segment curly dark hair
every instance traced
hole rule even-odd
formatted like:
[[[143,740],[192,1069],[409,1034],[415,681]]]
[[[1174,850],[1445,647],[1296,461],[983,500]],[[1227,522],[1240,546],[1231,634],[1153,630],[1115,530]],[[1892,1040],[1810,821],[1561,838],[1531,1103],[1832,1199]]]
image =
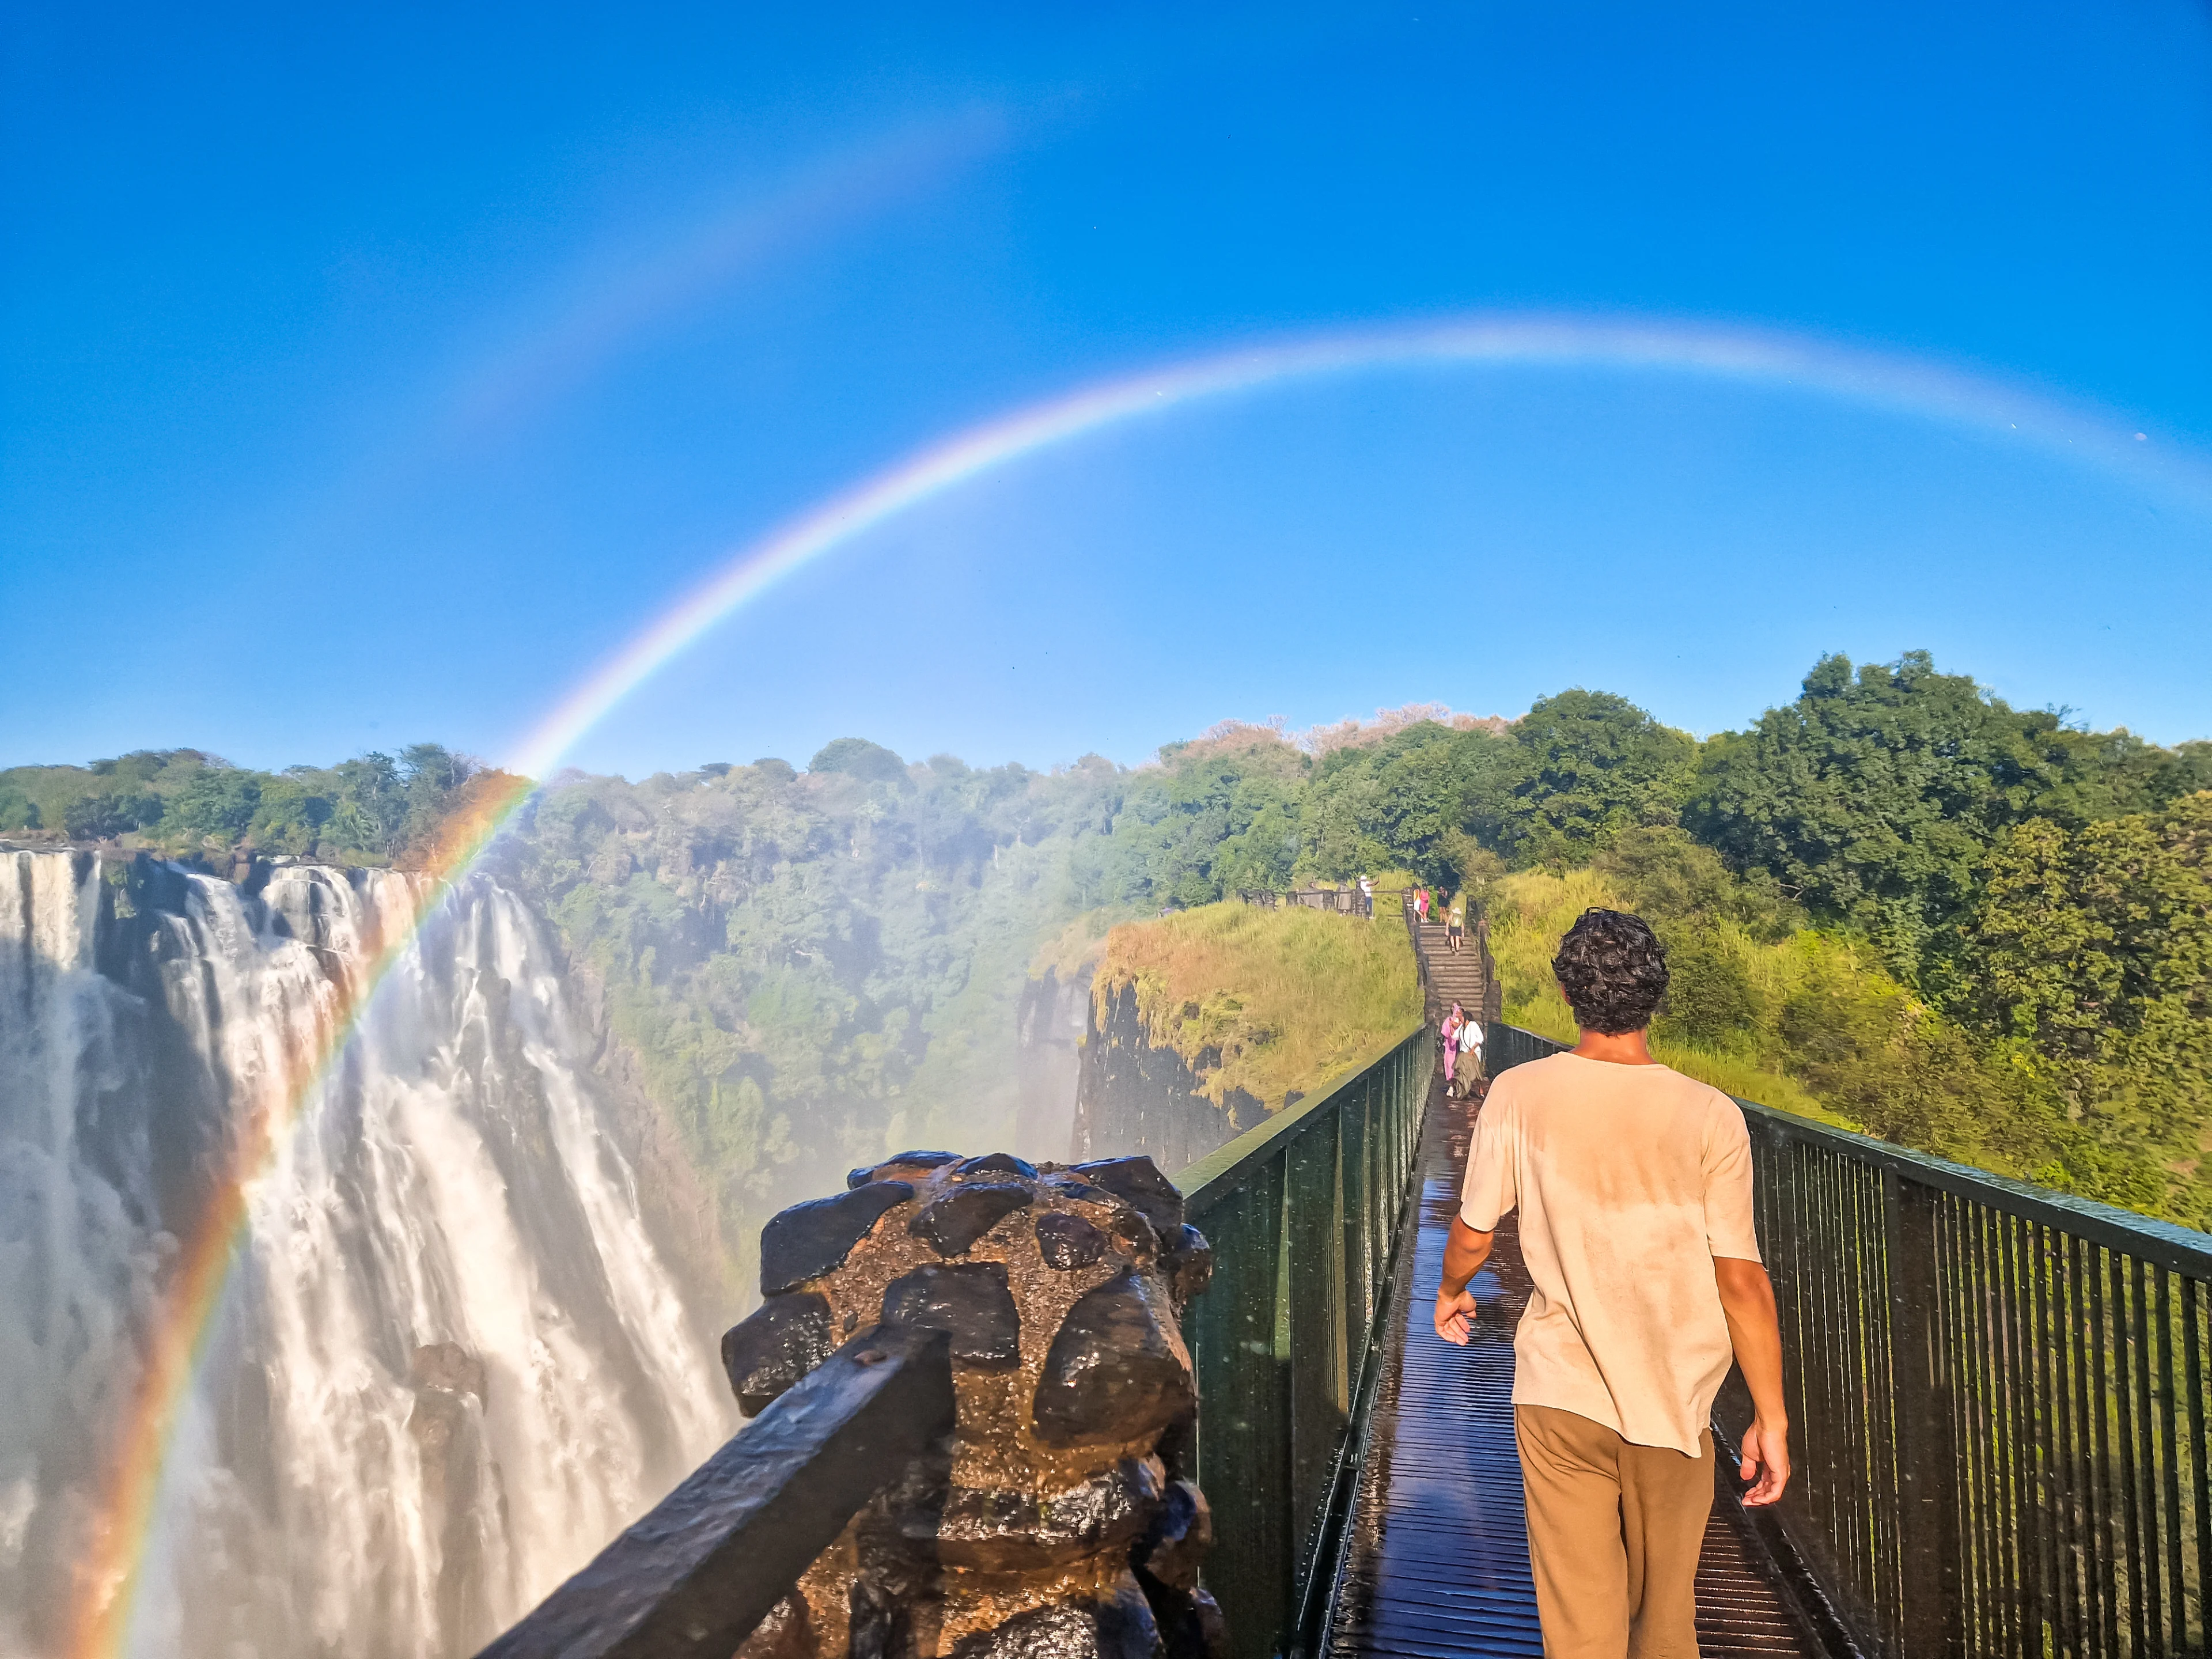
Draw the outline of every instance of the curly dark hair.
[[[1668,986],[1669,975],[1664,951],[1650,927],[1636,915],[1595,907],[1586,910],[1563,938],[1552,967],[1582,1029],[1611,1036],[1647,1028]]]

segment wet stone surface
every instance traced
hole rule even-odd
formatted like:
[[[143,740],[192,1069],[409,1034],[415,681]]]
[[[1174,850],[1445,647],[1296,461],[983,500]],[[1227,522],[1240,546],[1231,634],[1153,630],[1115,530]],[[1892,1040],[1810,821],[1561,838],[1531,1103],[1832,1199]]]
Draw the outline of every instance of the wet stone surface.
[[[1157,1624],[1146,1599],[1131,1575],[1124,1575],[1124,1582],[1115,1585],[1111,1595],[1086,1607],[1047,1606],[1022,1612],[990,1631],[968,1638],[951,1650],[956,1659],[1151,1659],[1161,1650]]]
[[[910,1224],[911,1231],[927,1241],[941,1255],[951,1258],[966,1254],[973,1244],[1007,1215],[1031,1206],[1032,1194],[1029,1185],[1012,1182],[969,1181],[948,1188],[925,1205]]]
[[[827,1273],[842,1265],[854,1246],[884,1213],[913,1197],[915,1189],[905,1181],[869,1182],[838,1196],[792,1206],[771,1219],[762,1233],[762,1293],[771,1296],[793,1290],[806,1280]]]
[[[1158,1170],[1150,1158],[1139,1156],[1094,1161],[1073,1166],[1074,1173],[1091,1184],[1115,1194],[1143,1214],[1158,1233],[1171,1233],[1184,1223],[1182,1194]]]
[[[1033,1180],[1039,1175],[1037,1166],[1008,1153],[994,1153],[969,1158],[958,1164],[958,1173],[966,1178],[992,1174],[1011,1175]]]
[[[1213,1261],[1210,1245],[1196,1229],[1186,1224],[1174,1231],[1164,1260],[1172,1296],[1178,1304],[1185,1304],[1205,1290],[1212,1279]]]
[[[724,1334],[720,1355],[727,1377],[746,1417],[753,1416],[823,1362],[836,1347],[828,1302],[817,1292],[798,1292],[771,1296],[752,1315]]]
[[[1055,1335],[1037,1387],[1033,1417],[1039,1437],[1059,1443],[1092,1439],[1117,1442],[1158,1432],[1191,1412],[1195,1404],[1190,1370],[1162,1318],[1165,1299],[1154,1285],[1132,1267],[1079,1299]]]
[[[1020,1322],[1003,1265],[994,1262],[927,1264],[893,1281],[884,1292],[882,1310],[883,1322],[946,1331],[951,1337],[952,1358],[958,1362],[983,1366],[1012,1366],[1018,1363]]]
[[[928,1150],[910,1150],[878,1164],[856,1168],[849,1172],[848,1177],[848,1188],[858,1188],[887,1173],[901,1170],[923,1171],[960,1162],[959,1155],[949,1152]]]
[[[1206,1241],[1183,1224],[1180,1193],[1145,1158],[1110,1159],[1075,1170],[1005,1156],[914,1151],[854,1171],[847,1193],[778,1215],[763,1232],[763,1285],[772,1299],[725,1338],[726,1365],[748,1411],[788,1387],[837,1341],[879,1322],[928,1327],[951,1334],[957,1426],[939,1462],[917,1464],[854,1517],[840,1542],[808,1569],[789,1605],[746,1643],[740,1659],[1220,1659],[1218,1615],[1194,1585],[1210,1534],[1202,1498],[1179,1479],[1195,1407],[1194,1383],[1180,1333],[1182,1305],[1211,1272]]]
[[[1061,1270],[1071,1270],[1091,1265],[1099,1260],[1108,1247],[1108,1237],[1101,1229],[1079,1216],[1054,1212],[1038,1218],[1035,1231],[1042,1258],[1048,1267]]]

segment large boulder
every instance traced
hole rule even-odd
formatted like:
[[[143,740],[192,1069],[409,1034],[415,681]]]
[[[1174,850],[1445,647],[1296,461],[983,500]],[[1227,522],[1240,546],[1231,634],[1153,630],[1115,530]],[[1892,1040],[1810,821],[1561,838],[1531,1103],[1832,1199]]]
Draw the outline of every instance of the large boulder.
[[[792,1292],[769,1297],[759,1309],[723,1335],[720,1352],[726,1374],[744,1415],[750,1417],[824,1361],[835,1349],[829,1304],[817,1292]]]
[[[747,1412],[757,1410],[859,1331],[880,1322],[924,1326],[950,1333],[957,1426],[939,1465],[918,1464],[864,1510],[802,1579],[795,1597],[744,1647],[744,1659],[1205,1659],[1189,1645],[1211,1611],[1194,1582],[1209,1535],[1181,1462],[1195,1405],[1194,1376],[1179,1332],[1182,1304],[1206,1279],[1206,1242],[1184,1224],[1180,1194],[1146,1158],[1105,1160],[1075,1170],[996,1153],[971,1157],[915,1150],[854,1170],[847,1193],[785,1211],[762,1234],[763,1305],[724,1339],[725,1367]]]
[[[1131,1267],[1079,1297],[1054,1337],[1034,1396],[1033,1419],[1038,1436],[1057,1445],[1087,1440],[1117,1444],[1153,1435],[1189,1414],[1195,1406],[1194,1382],[1180,1341],[1170,1336],[1176,1316],[1158,1282]]]

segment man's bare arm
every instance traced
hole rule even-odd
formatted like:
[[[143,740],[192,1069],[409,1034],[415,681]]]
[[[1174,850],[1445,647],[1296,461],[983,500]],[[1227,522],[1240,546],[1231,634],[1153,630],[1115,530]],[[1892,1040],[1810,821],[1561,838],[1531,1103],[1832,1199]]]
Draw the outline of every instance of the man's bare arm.
[[[1464,1346],[1477,1310],[1477,1304],[1467,1286],[1490,1255],[1495,1234],[1477,1231],[1455,1216],[1450,1225],[1435,1313],[1435,1328],[1439,1337]]]
[[[1741,1478],[1756,1482],[1741,1500],[1747,1505],[1768,1505],[1778,1500],[1790,1475],[1787,1413],[1783,1394],[1782,1350],[1775,1298],[1768,1273],[1760,1262],[1736,1258],[1715,1257],[1713,1267],[1735,1358],[1753,1400],[1755,1419],[1742,1437]]]

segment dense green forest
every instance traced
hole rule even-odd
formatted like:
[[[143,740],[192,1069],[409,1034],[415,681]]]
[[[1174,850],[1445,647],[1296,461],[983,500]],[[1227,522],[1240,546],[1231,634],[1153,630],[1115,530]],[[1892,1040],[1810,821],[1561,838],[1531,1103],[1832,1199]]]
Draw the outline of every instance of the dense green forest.
[[[1215,901],[1240,889],[1399,869],[1490,896],[1519,1018],[1556,1024],[1543,945],[1581,902],[1632,904],[1662,928],[1677,970],[1661,1037],[1775,1104],[1826,1111],[1880,1134],[2203,1225],[2212,1218],[2204,1141],[2212,1127],[2212,742],[2165,748],[2007,704],[1915,653],[1890,664],[1818,663],[1794,700],[1702,743],[1613,695],[1576,689],[1543,699],[1510,725],[1421,710],[1306,735],[1230,723],[1129,770],[1093,757],[1049,773],[902,758],[857,738],[830,744],[802,770],[774,758],[630,781],[568,775],[551,781],[494,856],[551,916],[715,1191],[732,1243],[747,1237],[764,1207],[896,1141],[1004,1142],[1014,1133],[1013,1036],[1030,973],[1111,921]],[[427,745],[327,768],[252,774],[187,750],[0,773],[0,832],[114,836],[209,859],[244,848],[403,863],[469,788],[471,763]]]
[[[374,752],[326,768],[296,766],[277,774],[240,768],[197,750],[141,750],[84,766],[21,766],[0,771],[0,836],[117,842],[225,866],[235,850],[310,856],[340,864],[409,864],[426,853],[443,823],[484,769],[472,759],[427,742],[410,746],[396,757]]]

